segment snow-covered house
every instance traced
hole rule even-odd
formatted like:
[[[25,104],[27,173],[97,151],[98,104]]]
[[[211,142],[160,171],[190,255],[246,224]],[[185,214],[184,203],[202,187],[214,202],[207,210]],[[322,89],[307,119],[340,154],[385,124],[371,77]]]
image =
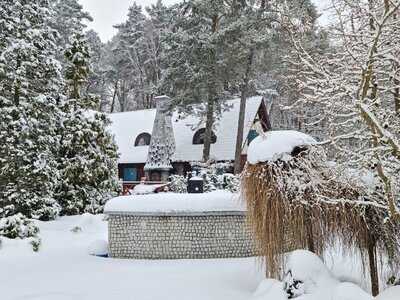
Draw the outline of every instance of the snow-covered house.
[[[138,181],[145,176],[145,165],[148,158],[149,147],[157,110],[152,109],[110,114],[111,130],[114,135],[120,153],[119,162],[119,177],[125,182],[133,182]],[[169,171],[174,174],[185,174],[191,170],[191,163],[202,161],[204,129],[204,124],[199,117],[183,115],[176,111],[172,115],[172,125],[175,141],[175,150],[171,159],[173,169]],[[235,158],[235,149],[239,115],[240,99],[226,100],[226,107],[221,114],[220,118],[216,121],[211,148],[210,158],[217,162],[233,162]],[[261,95],[247,99],[245,118],[242,161],[246,162],[247,144],[257,135],[254,127],[255,121],[260,120],[263,125],[269,123],[266,105]],[[149,178],[152,181],[158,181],[162,178],[156,173]]]

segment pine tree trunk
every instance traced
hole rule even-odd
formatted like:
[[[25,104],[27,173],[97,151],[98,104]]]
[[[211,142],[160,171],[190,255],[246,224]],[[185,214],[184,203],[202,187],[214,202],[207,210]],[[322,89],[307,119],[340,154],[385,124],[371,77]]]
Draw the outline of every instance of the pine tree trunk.
[[[214,111],[215,93],[213,89],[209,92],[207,104],[206,123],[205,133],[204,140],[203,157],[203,161],[206,162],[209,160],[210,156],[211,145],[212,137],[212,129],[214,121]]]
[[[208,85],[209,86],[207,103],[206,122],[206,126],[204,140],[203,157],[203,161],[206,162],[209,160],[210,156],[211,145],[212,139],[212,129],[214,121],[214,106],[217,99],[216,86],[216,56],[215,49],[213,49],[210,54],[211,68],[210,77]],[[218,15],[214,15],[212,21],[212,28],[211,30],[212,34],[216,33],[218,29],[218,25],[219,19]]]
[[[118,87],[118,81],[117,81],[114,86],[114,91],[111,105],[110,112],[112,113],[114,112],[115,104],[115,100],[117,95],[118,89],[117,91]]]
[[[247,95],[246,91],[242,90],[241,92],[240,107],[238,123],[237,137],[236,140],[235,158],[234,167],[234,174],[239,174],[241,171],[241,157],[243,141],[244,123],[245,119],[246,101],[246,95]]]
[[[241,157],[243,142],[244,126],[245,118],[246,104],[248,92],[248,87],[250,79],[250,76],[252,68],[254,55],[254,48],[251,48],[249,53],[248,60],[241,90],[240,108],[239,113],[238,126],[236,142],[235,156],[234,169],[234,174],[239,174],[241,171]]]

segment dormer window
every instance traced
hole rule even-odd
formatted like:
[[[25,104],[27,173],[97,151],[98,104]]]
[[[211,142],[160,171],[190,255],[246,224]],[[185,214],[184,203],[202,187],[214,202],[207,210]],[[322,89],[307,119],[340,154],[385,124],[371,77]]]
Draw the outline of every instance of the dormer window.
[[[196,132],[193,137],[193,144],[196,145],[204,144],[205,130],[205,128],[202,128],[197,131]],[[211,142],[212,144],[216,143],[217,138],[214,132],[212,132],[211,137]]]
[[[142,146],[146,146],[150,145],[151,135],[148,133],[142,133],[138,135],[135,141],[135,147]]]

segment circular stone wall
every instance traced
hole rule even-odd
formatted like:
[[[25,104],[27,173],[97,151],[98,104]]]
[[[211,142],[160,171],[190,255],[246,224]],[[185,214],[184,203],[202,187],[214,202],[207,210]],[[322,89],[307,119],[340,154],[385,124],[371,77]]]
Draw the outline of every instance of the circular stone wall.
[[[205,212],[201,213],[130,213],[125,214],[121,213],[109,214],[109,244],[110,256],[116,258],[147,259],[184,259],[217,258],[247,257],[255,255],[249,227],[246,224],[244,212]]]

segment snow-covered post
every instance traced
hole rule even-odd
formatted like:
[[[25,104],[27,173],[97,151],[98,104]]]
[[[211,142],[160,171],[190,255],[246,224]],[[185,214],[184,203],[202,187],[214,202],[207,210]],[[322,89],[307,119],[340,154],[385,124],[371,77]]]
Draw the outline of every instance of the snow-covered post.
[[[146,164],[144,168],[147,177],[151,180],[154,174],[159,174],[161,181],[166,181],[172,168],[171,162],[171,158],[175,150],[175,144],[174,135],[171,118],[172,113],[171,110],[171,99],[166,95],[155,97],[157,110],[155,120],[153,127],[152,135]]]

